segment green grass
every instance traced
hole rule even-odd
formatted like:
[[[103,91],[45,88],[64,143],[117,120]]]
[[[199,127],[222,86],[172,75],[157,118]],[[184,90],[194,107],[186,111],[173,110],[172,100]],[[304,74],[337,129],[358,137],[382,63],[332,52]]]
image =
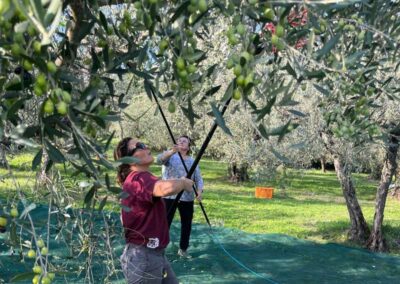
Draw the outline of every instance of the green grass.
[[[340,186],[334,172],[323,173],[315,170],[287,170],[287,176],[283,181],[267,180],[260,182],[249,182],[238,184],[229,182],[226,176],[227,170],[227,164],[209,159],[203,159],[200,164],[201,169],[205,183],[205,190],[203,203],[207,213],[213,225],[239,229],[251,233],[278,233],[319,242],[335,242],[350,245],[355,245],[347,242],[346,236],[349,225],[348,214]],[[30,170],[30,164],[33,154],[25,153],[14,157],[10,160],[10,164],[17,181],[28,197],[36,197],[36,202],[44,201],[34,190],[34,185],[36,180],[35,173]],[[354,174],[354,182],[359,200],[365,217],[371,227],[374,213],[374,203],[377,181],[371,181],[366,174]],[[400,254],[400,248],[396,243],[400,238],[400,203],[389,196],[387,200],[384,223],[384,230],[393,253]],[[0,199],[11,199],[15,193],[15,188],[5,169],[0,169]],[[271,186],[275,188],[273,199],[256,199],[254,195],[256,186]],[[82,199],[86,191],[79,191],[77,185],[82,177],[65,177],[68,187],[74,190],[75,196]],[[205,223],[205,219],[198,205],[196,205],[195,222]],[[118,202],[115,198],[109,202],[106,208],[110,210],[119,210]],[[154,174],[160,176],[161,172],[160,166],[153,165],[151,169]],[[65,175],[72,173],[71,168],[66,171],[60,167]],[[109,171],[111,179],[115,181],[115,172]],[[281,184],[285,184],[285,189],[280,188]]]

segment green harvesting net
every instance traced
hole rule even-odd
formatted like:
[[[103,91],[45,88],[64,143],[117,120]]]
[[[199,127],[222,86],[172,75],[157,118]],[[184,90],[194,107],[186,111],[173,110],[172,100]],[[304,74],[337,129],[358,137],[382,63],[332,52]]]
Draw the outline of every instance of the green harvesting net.
[[[283,235],[271,234],[250,234],[217,226],[211,230],[205,225],[194,224],[192,234],[190,252],[193,258],[183,259],[177,256],[179,237],[179,223],[174,223],[171,229],[171,242],[167,250],[167,255],[181,283],[383,283],[399,283],[400,257],[372,253],[366,250],[351,248],[335,244],[318,244]],[[69,214],[74,222],[69,222],[69,226],[61,226],[62,220],[51,217],[50,256],[51,270],[56,273],[56,277],[52,283],[125,283],[120,267],[119,260],[124,244],[118,214],[90,214],[86,212],[70,210]],[[9,283],[14,279],[21,283],[32,283],[32,268],[34,260],[21,257],[20,247],[12,249],[8,246],[10,229],[6,233],[0,234],[0,283]],[[45,235],[48,209],[44,207],[39,207],[31,212],[38,234]],[[84,231],[76,224],[89,218],[94,221],[92,227],[84,227]],[[24,255],[28,249],[23,249]],[[90,237],[90,243],[86,242]]]

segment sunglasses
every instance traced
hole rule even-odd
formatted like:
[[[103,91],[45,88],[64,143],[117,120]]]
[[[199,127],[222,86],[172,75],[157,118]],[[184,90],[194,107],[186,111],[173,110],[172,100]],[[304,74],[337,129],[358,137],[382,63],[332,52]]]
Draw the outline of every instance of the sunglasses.
[[[127,153],[127,156],[132,156],[136,151],[136,150],[140,149],[143,150],[147,149],[147,147],[144,143],[140,142],[137,142],[135,146],[135,148],[131,149],[130,152]]]

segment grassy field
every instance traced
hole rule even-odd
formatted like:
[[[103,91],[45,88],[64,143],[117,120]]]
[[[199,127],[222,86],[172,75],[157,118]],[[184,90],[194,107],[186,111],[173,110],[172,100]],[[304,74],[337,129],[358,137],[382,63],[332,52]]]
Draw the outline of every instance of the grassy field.
[[[323,173],[316,170],[287,170],[287,176],[283,181],[285,189],[280,188],[282,181],[278,184],[276,180],[267,180],[260,182],[251,182],[236,184],[229,182],[226,177],[227,164],[209,159],[203,159],[200,164],[205,184],[205,190],[203,203],[213,225],[234,228],[253,233],[279,233],[320,242],[335,242],[350,245],[346,240],[346,231],[350,225],[347,211],[340,187],[334,172]],[[44,202],[45,195],[34,192],[34,186],[36,179],[35,173],[31,171],[30,166],[33,154],[25,153],[13,157],[10,161],[11,168],[18,184],[24,190],[25,194],[36,202]],[[389,197],[387,201],[384,223],[384,229],[393,253],[400,254],[400,248],[398,244],[400,237],[400,202]],[[367,222],[371,225],[373,218],[375,193],[377,181],[371,181],[365,174],[354,174],[354,181],[359,199]],[[10,200],[15,197],[15,187],[6,170],[0,168],[0,201]],[[72,191],[74,195],[82,200],[87,190],[80,190],[78,185],[83,177],[65,177],[66,184]],[[254,198],[255,186],[273,186],[275,190],[273,199],[258,199]],[[195,222],[205,223],[205,219],[201,212],[200,208],[196,205]],[[119,210],[117,199],[109,202],[106,208],[110,210]],[[159,166],[153,166],[152,170],[156,175],[160,175],[161,170]],[[59,167],[65,176],[72,172]],[[110,178],[115,179],[115,173],[110,172]],[[82,206],[81,202],[73,205]]]
[[[349,226],[348,214],[340,186],[334,172],[323,173],[316,170],[297,171],[289,170],[285,182],[286,186],[285,190],[279,188],[274,180],[265,181],[261,183],[253,183],[233,184],[228,182],[224,176],[226,166],[222,163],[204,160],[202,166],[207,190],[204,201],[209,216],[215,223],[253,233],[281,233],[304,239],[314,240],[320,242],[331,242],[346,243],[346,231]],[[377,181],[370,181],[366,175],[356,173],[354,180],[359,200],[368,223],[372,223],[374,212],[374,200]],[[384,223],[388,239],[396,253],[400,251],[394,243],[400,239],[400,202],[389,197],[387,202]],[[275,190],[273,199],[258,199],[254,197],[255,186],[274,186]],[[196,221],[203,222],[204,218],[199,209],[196,217]]]

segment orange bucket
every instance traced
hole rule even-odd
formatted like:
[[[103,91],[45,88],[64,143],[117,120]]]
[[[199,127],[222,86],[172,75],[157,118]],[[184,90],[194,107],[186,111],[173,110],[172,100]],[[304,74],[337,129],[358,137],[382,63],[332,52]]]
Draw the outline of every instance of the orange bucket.
[[[273,188],[271,187],[256,187],[255,190],[255,196],[256,198],[260,198],[271,199],[273,196]]]

